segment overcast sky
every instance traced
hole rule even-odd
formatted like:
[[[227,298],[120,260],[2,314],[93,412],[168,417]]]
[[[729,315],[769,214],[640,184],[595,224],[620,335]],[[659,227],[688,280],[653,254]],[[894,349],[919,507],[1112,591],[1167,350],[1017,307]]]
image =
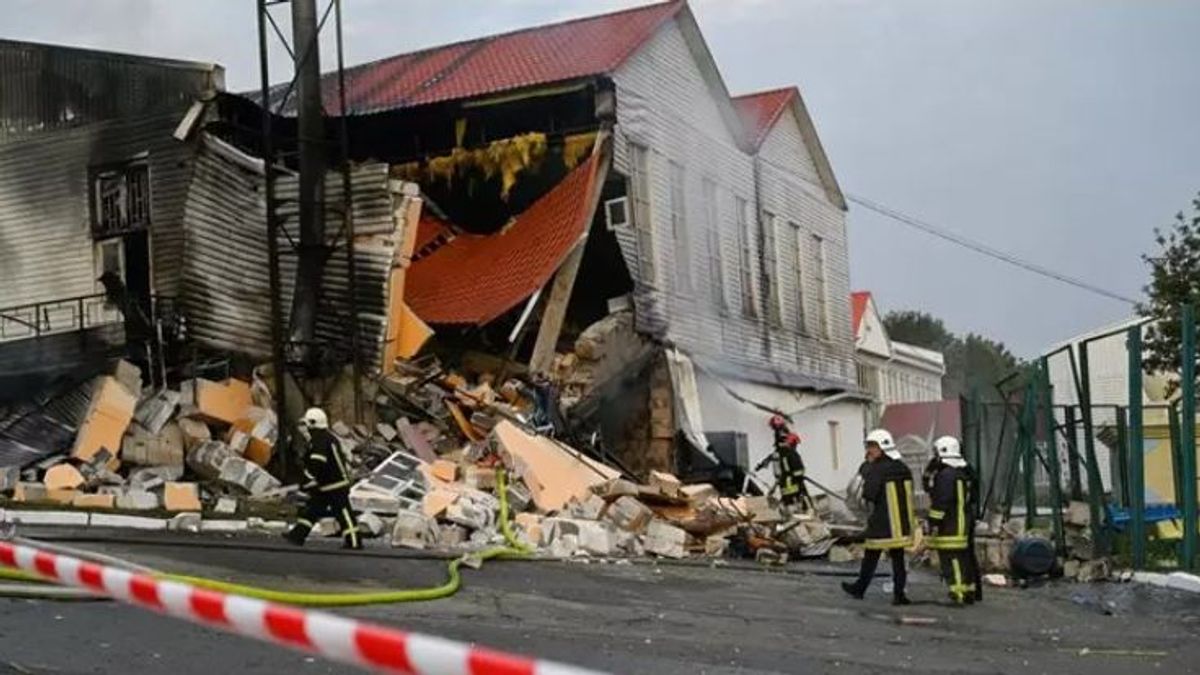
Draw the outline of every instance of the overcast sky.
[[[843,189],[1127,296],[1138,296],[1147,272],[1138,255],[1151,249],[1153,227],[1166,224],[1200,189],[1200,3],[1193,0],[941,0],[692,0],[692,5],[728,86],[735,93],[790,84],[800,85]],[[1001,264],[853,206],[849,216],[853,287],[873,290],[882,310],[916,308],[941,316],[957,332],[975,331],[1004,341],[1024,357],[1080,332],[1128,316],[1131,307]],[[0,36],[223,63],[231,90],[258,86],[254,0],[8,0]],[[352,64],[399,52],[644,2],[616,0],[344,0],[348,62]]]

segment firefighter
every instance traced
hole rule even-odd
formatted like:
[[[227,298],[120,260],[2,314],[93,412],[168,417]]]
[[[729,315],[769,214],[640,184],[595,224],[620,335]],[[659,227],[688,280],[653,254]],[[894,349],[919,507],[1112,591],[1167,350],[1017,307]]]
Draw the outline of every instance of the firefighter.
[[[321,517],[332,516],[337,520],[344,542],[344,548],[358,550],[362,548],[357,522],[351,508],[349,497],[350,477],[343,454],[337,440],[328,430],[328,418],[321,408],[309,408],[302,421],[310,436],[304,464],[304,473],[307,480],[303,487],[309,498],[300,517],[285,536],[293,544],[302,546],[314,525]]]
[[[800,436],[789,429],[784,418],[777,414],[770,419],[770,425],[775,435],[774,451],[765,461],[772,461],[777,484],[780,488],[781,496],[780,500],[783,505],[789,507],[798,507],[802,511],[807,510],[810,500],[805,482],[805,468],[797,448],[801,441]]]
[[[976,599],[976,570],[969,531],[972,526],[972,482],[968,464],[962,456],[959,441],[952,436],[944,436],[934,441],[934,456],[926,473],[926,489],[931,501],[928,517],[929,547],[938,552],[943,577],[948,587],[951,600],[957,605],[972,604]]]
[[[866,528],[865,552],[858,579],[854,582],[842,582],[844,592],[857,599],[862,599],[873,577],[881,556],[886,550],[892,563],[893,605],[906,605],[911,604],[905,593],[907,576],[904,550],[913,545],[915,520],[912,501],[913,479],[911,470],[905,465],[890,433],[882,429],[876,429],[868,434],[865,441],[866,460],[860,470],[863,477],[862,498],[872,505]]]

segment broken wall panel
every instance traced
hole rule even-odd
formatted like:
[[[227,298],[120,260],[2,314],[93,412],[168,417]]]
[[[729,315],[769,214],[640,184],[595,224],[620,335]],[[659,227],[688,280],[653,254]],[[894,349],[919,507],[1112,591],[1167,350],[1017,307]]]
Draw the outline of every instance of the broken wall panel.
[[[206,135],[205,146],[197,158],[186,204],[186,257],[183,301],[194,337],[211,347],[266,358],[271,350],[270,295],[264,191],[261,163]],[[387,166],[359,167],[351,173],[356,228],[365,228],[356,241],[358,323],[364,364],[378,364],[387,310],[387,283],[395,248],[393,186],[387,177]],[[327,262],[322,287],[322,306],[318,315],[317,338],[349,347],[349,277],[344,245],[335,250]],[[294,218],[284,220],[280,240],[281,304],[287,316],[297,261],[291,251],[296,227]],[[341,228],[341,180],[330,176],[326,195],[328,231],[335,234]],[[287,176],[279,178],[280,199],[295,193],[296,178]]]
[[[98,166],[133,160],[147,163],[150,183],[150,262],[152,291],[166,295],[177,294],[182,255],[182,210],[189,172],[187,160],[192,150],[170,136],[180,116],[174,112],[153,117],[97,123],[0,144],[0,308],[93,294],[103,290],[98,281],[93,239],[89,230],[89,170]]]

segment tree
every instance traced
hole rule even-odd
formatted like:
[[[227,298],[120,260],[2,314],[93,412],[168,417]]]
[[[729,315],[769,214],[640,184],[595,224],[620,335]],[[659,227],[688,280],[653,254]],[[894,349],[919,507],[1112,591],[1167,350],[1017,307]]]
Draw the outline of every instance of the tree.
[[[1023,365],[1004,344],[973,333],[961,338],[949,331],[943,321],[925,312],[908,310],[887,313],[883,321],[891,339],[943,353],[947,372],[943,378],[943,397],[954,398],[977,389],[981,396],[992,398],[997,396],[993,385]]]
[[[945,326],[943,321],[925,312],[908,310],[889,312],[884,318],[884,324],[889,336],[894,340],[937,351],[943,352],[953,344],[956,338]]]
[[[1182,211],[1176,214],[1174,223],[1165,230],[1158,228],[1154,229],[1155,241],[1160,250],[1157,256],[1143,255],[1143,259],[1151,268],[1150,282],[1144,289],[1148,300],[1138,305],[1139,315],[1153,319],[1146,333],[1144,357],[1145,369],[1150,372],[1178,373],[1180,369],[1181,337],[1180,306],[1190,303],[1195,307],[1200,300],[1200,192],[1192,202],[1193,215],[1187,217]]]

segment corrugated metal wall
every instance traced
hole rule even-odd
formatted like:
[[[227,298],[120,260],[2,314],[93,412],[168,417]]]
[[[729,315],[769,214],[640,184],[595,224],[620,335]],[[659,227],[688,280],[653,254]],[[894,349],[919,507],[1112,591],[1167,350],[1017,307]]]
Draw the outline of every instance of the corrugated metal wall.
[[[170,136],[183,111],[153,117],[97,123],[0,145],[0,308],[94,293],[102,289],[95,280],[87,185],[89,167],[144,156],[150,167],[151,203],[151,242],[154,291],[170,295],[177,293],[182,251],[182,206],[188,178],[190,148]]]
[[[214,64],[197,63],[4,40],[0,40],[0,138],[0,144],[28,136],[115,119],[141,117],[169,110],[185,109],[196,98],[213,89],[223,89],[223,68]]]
[[[227,145],[206,136],[204,149],[198,155],[187,199],[184,218],[186,235],[183,292],[183,304],[195,338],[211,347],[266,358],[270,355],[270,298],[263,174],[232,159]],[[387,280],[394,254],[394,202],[385,164],[371,164],[358,167],[351,176],[357,241],[355,248],[358,277],[358,321],[365,365],[374,366],[379,363],[387,306]],[[343,247],[334,253],[325,270],[317,333],[320,339],[349,346],[348,273]],[[297,261],[286,236],[280,237],[283,306],[285,315],[289,308]],[[326,188],[327,230],[331,238],[340,228],[341,181],[339,174],[330,174]],[[278,196],[293,203],[297,189],[295,177],[284,177],[278,183]],[[295,209],[286,205],[280,209],[292,238],[297,239]]]
[[[638,282],[634,297],[639,331],[668,338],[704,363],[724,363],[745,378],[801,386],[854,388],[853,338],[850,334],[848,264],[843,213],[819,189],[805,190],[805,178],[816,176],[812,160],[801,139],[797,148],[795,134],[783,132],[765,152],[776,160],[762,162],[763,207],[775,213],[777,228],[787,227],[789,219],[801,226],[801,236],[817,232],[827,240],[826,262],[830,324],[830,340],[807,338],[787,316],[796,316],[796,253],[783,255],[781,296],[787,300],[782,328],[769,328],[762,317],[763,282],[757,261],[761,254],[757,241],[751,241],[756,319],[743,315],[737,207],[739,198],[750,204],[752,219],[756,195],[753,158],[740,148],[684,36],[678,21],[671,22],[612,76],[617,86],[618,122],[615,141],[615,169],[629,176],[629,143],[641,143],[651,148],[651,190],[657,282],[651,286],[638,272],[638,248],[635,231],[624,227],[616,233],[630,268]],[[677,264],[670,220],[668,162],[675,161],[685,166],[685,198],[694,291],[685,292],[675,287]],[[729,309],[724,315],[718,309],[711,286],[714,282],[704,231],[706,209],[703,186],[705,178],[716,183],[720,258]],[[790,239],[780,230],[774,239],[780,244]]]

